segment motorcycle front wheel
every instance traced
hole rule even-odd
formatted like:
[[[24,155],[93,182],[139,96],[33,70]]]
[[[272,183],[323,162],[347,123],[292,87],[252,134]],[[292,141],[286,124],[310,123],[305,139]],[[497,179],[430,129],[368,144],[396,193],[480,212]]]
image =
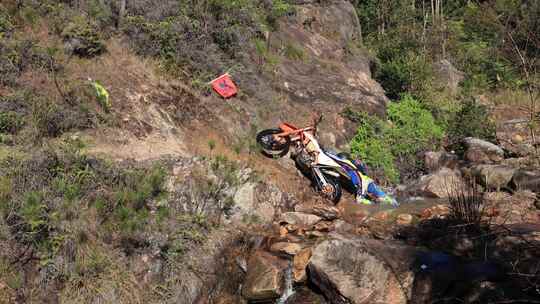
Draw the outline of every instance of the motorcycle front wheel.
[[[341,185],[337,179],[327,176],[325,176],[327,182],[326,186],[321,186],[317,183],[317,189],[316,190],[325,198],[331,201],[335,204],[339,202],[342,195],[342,189]]]
[[[276,140],[274,135],[284,132],[280,129],[266,129],[258,133],[256,137],[256,141],[262,150],[263,154],[270,157],[281,157],[287,154],[290,146],[290,137],[281,137],[281,140]]]

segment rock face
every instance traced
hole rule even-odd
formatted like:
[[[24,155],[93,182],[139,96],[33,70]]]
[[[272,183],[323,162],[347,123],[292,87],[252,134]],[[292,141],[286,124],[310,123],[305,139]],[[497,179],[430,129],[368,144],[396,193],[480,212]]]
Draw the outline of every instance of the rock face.
[[[360,40],[360,24],[354,7],[349,1],[333,1],[327,5],[305,4],[296,6],[296,15],[294,19],[289,19],[280,26],[281,30],[271,36],[270,43],[273,47],[289,49],[298,48],[298,59],[291,56],[280,65],[280,73],[283,78],[285,90],[289,92],[292,98],[299,101],[312,102],[316,100],[363,103],[368,112],[382,110],[387,102],[382,89],[371,77],[369,66],[369,61],[366,56],[348,56],[346,49],[353,43]],[[366,91],[371,91],[376,94],[366,96]],[[334,63],[330,66],[326,63],[330,61]],[[362,51],[352,49],[351,51]]]
[[[411,268],[414,262],[416,252],[414,248],[393,243],[359,238],[345,238],[335,234],[332,238],[321,243],[313,249],[313,253],[308,268],[309,278],[333,303],[340,304],[351,303],[355,304],[374,303],[407,303],[409,298],[414,278]]]
[[[245,281],[245,284],[242,289],[242,294],[244,298],[250,301],[261,301],[275,299],[279,297],[282,294],[284,286],[284,270],[287,266],[286,262],[268,253],[260,251],[252,255],[248,263],[248,270]]]
[[[489,189],[495,189],[497,190],[506,187],[512,179],[515,169],[507,166],[499,165],[479,165],[471,169],[477,181],[482,185]]]
[[[465,158],[467,160],[474,163],[482,163],[489,164],[501,162],[504,158],[504,151],[498,146],[494,144],[487,141],[476,138],[469,137],[464,139],[464,143],[466,147]]]
[[[436,172],[423,176],[406,191],[416,195],[437,198],[447,198],[451,194],[463,188],[465,184],[458,170],[452,170],[448,168],[443,168]]]

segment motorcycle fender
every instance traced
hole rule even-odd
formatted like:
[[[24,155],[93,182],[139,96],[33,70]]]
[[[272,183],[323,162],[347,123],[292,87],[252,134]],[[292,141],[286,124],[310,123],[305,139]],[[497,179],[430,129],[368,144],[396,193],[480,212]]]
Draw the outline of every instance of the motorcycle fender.
[[[330,175],[336,177],[340,177],[340,174],[337,172],[329,170],[324,170],[324,174]]]

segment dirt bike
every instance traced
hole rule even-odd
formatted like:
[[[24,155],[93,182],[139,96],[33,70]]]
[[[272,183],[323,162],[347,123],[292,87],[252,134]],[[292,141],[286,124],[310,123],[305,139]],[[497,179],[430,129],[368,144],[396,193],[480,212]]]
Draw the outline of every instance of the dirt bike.
[[[320,117],[314,121],[313,125],[303,128],[298,128],[288,123],[283,123],[277,128],[260,131],[257,135],[256,140],[265,155],[272,157],[282,157],[291,151],[291,156],[300,170],[311,179],[317,192],[334,203],[338,203],[342,194],[342,183],[344,182],[348,185],[352,184],[347,170],[358,170],[352,162],[341,155],[332,153],[321,148],[315,137],[318,123],[323,119]]]

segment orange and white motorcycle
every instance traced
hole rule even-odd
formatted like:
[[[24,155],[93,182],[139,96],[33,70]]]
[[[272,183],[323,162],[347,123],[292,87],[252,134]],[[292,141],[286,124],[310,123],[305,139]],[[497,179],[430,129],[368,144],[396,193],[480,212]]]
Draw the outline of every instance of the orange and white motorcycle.
[[[319,144],[315,138],[318,123],[322,120],[322,116],[315,120],[313,125],[305,128],[298,128],[288,123],[283,123],[277,128],[264,130],[258,133],[256,139],[264,154],[271,157],[281,157],[291,151],[291,156],[295,161],[298,168],[307,176],[312,180],[316,191],[326,198],[338,204],[342,194],[342,186],[343,182],[352,184],[351,178],[347,171],[359,169],[348,159],[337,153],[337,155],[323,149]]]

